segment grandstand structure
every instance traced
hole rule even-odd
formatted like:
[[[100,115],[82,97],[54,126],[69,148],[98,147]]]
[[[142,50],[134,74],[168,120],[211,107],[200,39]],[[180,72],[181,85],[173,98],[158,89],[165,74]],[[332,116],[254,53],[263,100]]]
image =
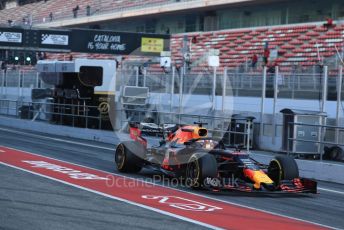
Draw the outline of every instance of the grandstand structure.
[[[344,43],[344,25],[341,24],[328,31],[322,24],[311,24],[305,25],[281,26],[251,29],[222,31],[191,34],[190,36],[196,37],[197,43],[193,46],[192,51],[195,55],[194,60],[207,50],[214,49],[220,50],[220,59],[222,67],[237,67],[251,59],[252,55],[256,54],[262,57],[264,48],[267,41],[270,49],[277,49],[278,55],[274,62],[282,67],[281,71],[293,65],[308,66],[316,65],[324,60],[337,56],[336,49],[341,50]],[[178,47],[180,47],[182,42],[182,35],[177,35],[173,37],[172,46],[173,56],[179,58],[178,53]]]
[[[214,1],[200,0],[87,0],[63,1],[53,0],[19,1],[8,0],[3,2],[0,17],[0,24],[12,26],[53,27],[70,27],[97,28],[121,31],[157,33],[172,33],[171,49],[174,64],[178,65],[184,60],[181,51],[184,37],[187,36],[189,41],[195,41],[190,45],[192,60],[198,64],[193,70],[207,66],[207,62],[198,61],[210,50],[215,49],[219,50],[221,63],[220,70],[227,68],[234,68],[249,63],[254,53],[261,59],[267,42],[269,50],[275,50],[279,54],[274,59],[274,65],[278,65],[287,70],[292,66],[311,66],[321,64],[331,65],[337,56],[337,49],[340,53],[344,44],[344,26],[341,21],[344,16],[344,3],[339,0],[324,1],[316,0],[310,1],[306,0],[296,1],[212,0]],[[328,17],[334,20],[334,26],[327,27],[323,25]],[[110,58],[112,55],[88,55],[93,58]],[[61,59],[67,55],[49,54],[50,58]],[[78,5],[78,11],[76,17],[72,12]],[[86,13],[88,5],[90,13]],[[73,54],[75,58],[81,54]]]

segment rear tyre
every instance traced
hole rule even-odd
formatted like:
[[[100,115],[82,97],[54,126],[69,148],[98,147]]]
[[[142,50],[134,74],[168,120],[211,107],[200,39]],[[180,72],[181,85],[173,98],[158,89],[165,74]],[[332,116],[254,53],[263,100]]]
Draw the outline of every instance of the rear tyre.
[[[338,161],[342,160],[343,156],[343,151],[340,147],[336,146],[331,148],[330,147],[329,156],[330,160]]]
[[[283,180],[292,180],[299,177],[299,170],[296,161],[292,158],[288,156],[276,156],[275,159],[271,160],[271,161],[268,168],[268,176],[276,183],[274,184],[278,184]]]
[[[217,176],[217,163],[215,158],[213,155],[205,153],[202,154],[198,153],[194,153],[190,158],[187,165],[186,172],[186,179],[187,185],[194,189],[199,189],[200,187],[201,189],[204,184],[204,180],[207,178],[216,178]]]
[[[117,168],[119,172],[134,173],[139,172],[142,168],[143,159],[144,159],[145,150],[144,146],[137,142],[133,141],[126,141],[128,142],[123,142],[117,146],[115,153],[115,163]]]

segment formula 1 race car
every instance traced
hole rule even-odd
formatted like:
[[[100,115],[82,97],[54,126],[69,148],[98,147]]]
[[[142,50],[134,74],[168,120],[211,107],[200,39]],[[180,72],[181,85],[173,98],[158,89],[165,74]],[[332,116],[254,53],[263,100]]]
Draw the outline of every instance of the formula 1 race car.
[[[180,178],[191,188],[205,188],[214,191],[225,190],[229,190],[249,192],[278,192],[301,193],[317,193],[317,182],[309,179],[299,177],[299,172],[297,164],[293,158],[286,156],[277,156],[267,165],[262,164],[253,159],[248,153],[237,148],[235,149],[229,148],[224,144],[223,140],[217,140],[208,137],[208,130],[204,128],[202,123],[196,123],[195,125],[183,126],[168,134],[167,138],[162,138],[159,144],[150,146],[146,139],[142,136],[136,126],[130,127],[130,135],[133,140],[120,143],[117,147],[115,153],[115,161],[117,168],[120,172],[136,173],[140,171],[143,167],[154,170],[169,176]]]

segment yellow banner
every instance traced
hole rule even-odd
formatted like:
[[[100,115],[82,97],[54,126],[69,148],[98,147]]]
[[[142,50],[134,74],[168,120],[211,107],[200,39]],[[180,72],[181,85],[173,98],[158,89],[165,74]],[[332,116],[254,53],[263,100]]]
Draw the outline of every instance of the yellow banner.
[[[143,37],[141,43],[141,52],[145,52],[158,53],[162,52],[164,49],[164,39],[158,38],[149,38]]]

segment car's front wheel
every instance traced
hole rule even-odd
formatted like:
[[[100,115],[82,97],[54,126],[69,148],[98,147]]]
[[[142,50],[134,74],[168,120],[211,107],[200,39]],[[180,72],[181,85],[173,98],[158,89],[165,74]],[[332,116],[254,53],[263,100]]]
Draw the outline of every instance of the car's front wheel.
[[[215,158],[213,155],[205,153],[196,153],[191,156],[188,162],[186,170],[186,182],[188,186],[195,189],[200,188],[204,185],[205,180],[208,178],[216,178],[217,176],[217,163]]]
[[[271,160],[271,161],[268,168],[268,176],[276,183],[274,184],[279,184],[281,180],[291,180],[299,177],[299,170],[296,162],[294,158],[287,156],[276,156],[275,159]]]

